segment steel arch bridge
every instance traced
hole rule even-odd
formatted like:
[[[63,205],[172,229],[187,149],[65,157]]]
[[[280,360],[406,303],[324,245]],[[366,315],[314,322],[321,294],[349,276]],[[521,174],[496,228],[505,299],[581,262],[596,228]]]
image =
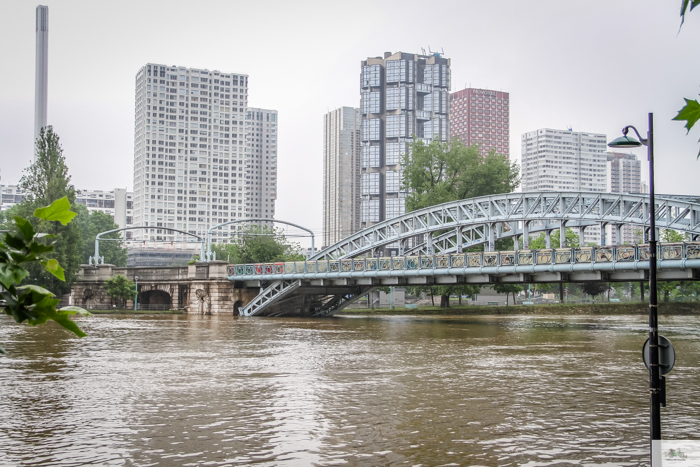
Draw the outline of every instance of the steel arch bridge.
[[[652,212],[647,195],[588,192],[528,192],[487,196],[446,203],[419,210],[375,224],[321,251],[308,261],[335,262],[360,256],[374,256],[388,246],[398,247],[400,257],[416,255],[420,257],[433,255],[447,255],[472,246],[483,245],[486,252],[493,252],[496,239],[515,237],[515,258],[519,257],[517,240],[522,238],[524,251],[529,249],[529,235],[544,232],[547,248],[551,248],[550,233],[558,229],[613,225],[619,236],[622,225],[635,225],[647,230]],[[325,275],[317,271],[298,275],[272,274],[269,278],[235,274],[235,269],[228,274],[231,280],[243,280],[261,287],[268,284],[254,300],[241,310],[243,315],[284,314],[282,305],[301,310],[301,314],[316,315],[334,313],[386,282],[356,280],[352,274],[334,274],[329,270]],[[687,233],[692,241],[700,238],[700,197],[662,195],[656,197],[654,211],[657,229],[672,229]],[[520,282],[534,281],[532,275],[522,275],[523,267],[511,264],[512,269],[497,269],[501,266],[499,258],[494,277],[489,276],[488,281],[498,281],[498,275],[520,274]],[[603,280],[602,272],[610,266],[576,264],[576,251],[569,255],[572,270],[584,267],[599,275],[584,280]],[[556,254],[551,253],[551,265],[533,264],[532,274],[537,271],[554,274]],[[420,268],[409,275],[426,277],[437,275],[426,268]],[[564,272],[558,272],[546,280],[565,281]],[[686,269],[685,259],[677,264],[666,263],[669,268]],[[452,276],[473,273],[466,269],[451,272]],[[560,235],[561,243],[557,247],[566,248],[565,235]],[[644,269],[638,258],[633,270]],[[617,250],[610,249],[610,254],[616,254]],[[643,253],[635,251],[636,258]]]
[[[568,227],[579,228],[596,225],[612,225],[615,229],[627,224],[648,228],[650,217],[649,200],[646,194],[619,194],[588,192],[528,192],[487,196],[457,201],[429,207],[378,223],[358,232],[319,252],[311,259],[338,259],[358,256],[391,244],[399,244],[399,251],[408,254],[438,254],[456,252],[460,246],[464,248],[484,244],[487,251],[492,251],[496,239],[509,237],[524,238],[523,249],[529,249],[529,235]],[[700,197],[668,196],[656,195],[656,225],[658,229],[672,229],[688,233],[693,238],[700,236]],[[406,245],[412,240],[418,240],[414,245]]]

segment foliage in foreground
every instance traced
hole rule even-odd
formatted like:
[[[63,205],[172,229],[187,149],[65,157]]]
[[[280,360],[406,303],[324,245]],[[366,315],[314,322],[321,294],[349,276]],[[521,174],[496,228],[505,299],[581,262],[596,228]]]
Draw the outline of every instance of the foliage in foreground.
[[[38,233],[30,221],[18,216],[13,219],[17,231],[6,233],[0,244],[0,284],[5,289],[2,293],[5,303],[0,306],[5,313],[13,317],[18,324],[26,321],[31,325],[43,324],[52,320],[80,337],[87,335],[69,317],[73,314],[90,314],[81,308],[73,307],[56,308],[60,300],[51,292],[45,288],[35,284],[19,285],[29,274],[27,267],[36,264],[61,281],[65,281],[64,270],[56,259],[48,256],[54,249],[55,235]],[[70,204],[66,196],[46,207],[36,209],[33,215],[43,222],[58,222],[65,226],[70,222],[76,214],[70,210]]]
[[[679,110],[677,115],[672,120],[686,121],[685,126],[688,132],[696,123],[700,118],[700,102],[697,100],[693,100],[685,98],[685,106]],[[681,27],[685,20],[685,15],[699,5],[700,5],[700,0],[681,0],[681,10],[680,14],[681,18]],[[700,158],[700,150],[697,157]]]

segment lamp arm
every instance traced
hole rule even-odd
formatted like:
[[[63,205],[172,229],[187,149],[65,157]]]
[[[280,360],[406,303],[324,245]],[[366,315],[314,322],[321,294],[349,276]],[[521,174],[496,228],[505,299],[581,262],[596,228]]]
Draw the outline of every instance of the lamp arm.
[[[638,131],[635,127],[630,125],[631,126],[627,126],[622,129],[622,133],[626,136],[628,133],[629,129],[632,129],[637,136],[639,140],[643,145],[648,146],[648,139],[641,137],[640,133]]]

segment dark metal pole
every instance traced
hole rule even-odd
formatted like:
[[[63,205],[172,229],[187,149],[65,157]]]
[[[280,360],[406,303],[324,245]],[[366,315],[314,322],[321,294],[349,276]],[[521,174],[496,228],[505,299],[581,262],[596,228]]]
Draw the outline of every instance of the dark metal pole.
[[[649,129],[647,142],[649,166],[650,210],[650,238],[649,242],[650,252],[649,287],[649,333],[650,355],[650,423],[651,457],[652,467],[660,465],[661,448],[660,444],[661,434],[660,401],[661,402],[658,346],[657,271],[657,245],[655,219],[654,157],[653,126],[653,113],[649,113]]]

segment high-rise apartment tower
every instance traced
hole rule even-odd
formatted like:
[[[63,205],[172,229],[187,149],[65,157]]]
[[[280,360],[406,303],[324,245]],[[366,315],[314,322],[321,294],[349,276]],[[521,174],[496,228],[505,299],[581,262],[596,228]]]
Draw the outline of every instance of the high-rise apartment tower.
[[[509,93],[483,89],[467,88],[450,94],[450,121],[451,137],[460,139],[467,147],[478,143],[482,156],[486,155],[492,150],[509,158],[509,114],[510,106]]]
[[[247,142],[246,173],[246,199],[245,218],[273,219],[275,211],[275,201],[277,197],[277,157],[278,115],[277,111],[257,108],[248,108],[246,115],[246,136]]]
[[[39,138],[41,129],[47,125],[47,103],[48,81],[48,45],[49,23],[49,15],[48,6],[39,5],[36,9],[36,37],[35,68],[35,99],[34,142]]]
[[[449,98],[450,82],[450,60],[437,53],[430,55],[385,52],[384,57],[369,58],[361,62],[360,88],[361,98],[361,150],[362,158],[361,227],[366,227],[378,222],[398,216],[405,213],[405,191],[402,187],[401,161],[414,137],[428,143],[435,139],[448,142],[450,133],[449,128],[450,102]]]
[[[606,135],[600,134],[549,129],[541,129],[521,135],[521,157],[522,191],[570,191],[605,192],[607,188],[607,156]],[[587,227],[581,240],[582,244],[591,243],[600,244],[602,239],[600,227]]]
[[[360,198],[361,168],[360,135],[361,116],[360,109],[349,107],[342,107],[324,114],[323,177],[323,245],[329,246],[352,234],[360,229]]]
[[[205,237],[209,226],[247,217],[244,209],[246,197],[246,119],[248,84],[248,75],[174,66],[147,64],[136,74],[134,172],[134,225],[152,227],[147,230],[135,231],[134,238],[144,240],[191,241],[187,236],[162,229],[168,227]],[[227,226],[213,232],[212,241],[226,241],[235,227]]]
[[[634,154],[607,152],[607,158],[608,172],[609,176],[608,181],[608,191],[612,193],[642,193],[641,168],[641,163]],[[620,230],[621,234],[621,238],[617,239],[617,232],[611,228],[608,229],[608,236],[610,244],[621,244],[626,243],[630,244],[641,239],[641,229],[635,229],[629,225],[623,225]],[[639,230],[639,235],[634,231]]]

